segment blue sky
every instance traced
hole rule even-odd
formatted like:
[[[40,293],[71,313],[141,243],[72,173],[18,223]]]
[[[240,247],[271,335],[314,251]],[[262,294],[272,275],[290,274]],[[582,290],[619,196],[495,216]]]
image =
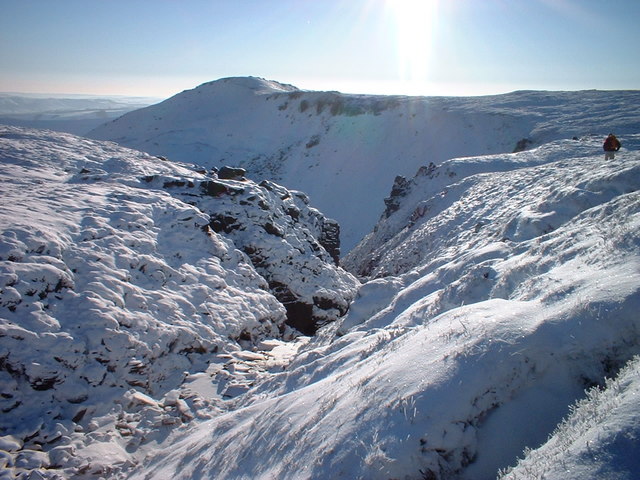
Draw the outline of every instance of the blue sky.
[[[221,77],[253,75],[292,84],[304,89],[367,93],[426,95],[474,95],[506,92],[519,89],[571,90],[584,89],[640,89],[640,0],[75,0],[0,0],[0,91],[58,93],[122,94],[165,97]]]

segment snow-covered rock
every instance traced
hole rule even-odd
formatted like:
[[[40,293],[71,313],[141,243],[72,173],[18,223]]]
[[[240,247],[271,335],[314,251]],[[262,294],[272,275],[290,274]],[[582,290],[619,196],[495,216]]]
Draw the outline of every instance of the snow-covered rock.
[[[355,278],[337,266],[339,251],[339,225],[310,206],[308,197],[302,192],[290,191],[272,182],[265,180],[258,184],[246,181],[242,176],[238,179],[211,178],[191,187],[188,182],[178,181],[181,185],[172,189],[173,195],[187,202],[192,201],[195,194],[199,195],[198,207],[209,215],[210,220],[205,228],[207,232],[219,233],[232,240],[235,247],[247,254],[255,268],[268,283],[269,289],[286,308],[288,324],[305,334],[313,334],[321,326],[334,321],[345,314],[359,284]],[[148,178],[150,183],[161,182],[165,185],[172,185],[175,180]],[[220,171],[226,178],[230,169]]]
[[[199,163],[208,167],[232,165],[245,167],[252,178],[266,178],[308,194],[319,209],[339,222],[342,228],[343,253],[347,253],[372,229],[385,207],[383,200],[398,175],[411,178],[421,165],[436,164],[458,157],[512,152],[516,149],[535,147],[554,140],[613,132],[621,135],[640,132],[640,115],[635,107],[640,101],[640,93],[633,91],[538,92],[524,91],[502,95],[475,97],[419,97],[352,95],[330,92],[301,91],[292,86],[253,77],[220,79],[178,94],[158,104],[129,113],[96,129],[88,135],[93,138],[116,141],[122,145],[180,161]]]
[[[266,181],[262,186],[245,179],[225,179],[115,145],[51,132],[0,126],[0,175],[4,208],[0,214],[0,373],[3,450],[9,451],[7,464],[18,472],[54,466],[101,473],[127,462],[124,447],[131,449],[144,442],[151,431],[172,427],[193,419],[199,410],[216,411],[215,401],[191,395],[188,403],[176,393],[193,374],[204,373],[211,364],[225,364],[224,356],[267,340],[295,334],[290,325],[308,333],[344,314],[355,293],[359,281],[339,267],[323,246],[325,231],[335,224],[309,205],[306,196]],[[113,438],[123,439],[112,455],[102,458],[98,448],[91,456],[91,441],[107,442]],[[27,453],[36,448],[56,452],[52,461],[43,453]]]

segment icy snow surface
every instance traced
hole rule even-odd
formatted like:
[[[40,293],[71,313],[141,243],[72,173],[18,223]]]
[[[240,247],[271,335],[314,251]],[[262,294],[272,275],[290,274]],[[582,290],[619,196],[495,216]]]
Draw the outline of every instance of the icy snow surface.
[[[636,478],[640,469],[640,458],[637,445],[640,434],[640,410],[637,405],[640,392],[640,357],[635,357],[616,379],[607,381],[606,388],[590,390],[588,396],[574,407],[569,417],[561,424],[548,441],[542,447],[529,453],[516,467],[504,473],[503,480],[510,480],[540,478],[551,480],[570,478],[599,478],[629,480]]]
[[[304,191],[321,211],[338,221],[342,227],[343,253],[347,253],[372,229],[384,208],[383,199],[388,193],[396,175],[411,177],[421,166],[463,156],[510,153],[525,139],[524,146],[540,146],[548,141],[592,134],[626,134],[640,132],[640,93],[636,91],[535,92],[523,91],[504,95],[475,97],[418,97],[351,95],[334,92],[301,91],[292,86],[253,77],[220,79],[181,93],[159,104],[132,112],[91,132],[92,138],[116,141],[122,145],[180,161],[199,163],[206,166],[237,165],[245,167],[253,178],[269,178],[289,188]]]

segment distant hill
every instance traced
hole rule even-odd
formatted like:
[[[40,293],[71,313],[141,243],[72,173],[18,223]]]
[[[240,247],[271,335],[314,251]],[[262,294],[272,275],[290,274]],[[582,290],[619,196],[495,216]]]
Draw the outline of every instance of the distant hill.
[[[238,77],[217,80],[178,94],[158,104],[129,113],[92,131],[90,138],[116,141],[122,145],[185,162],[193,162],[208,167],[228,165],[243,166],[253,178],[266,178],[307,193],[318,208],[341,224],[343,252],[347,253],[371,230],[385,209],[383,200],[390,190],[397,175],[412,177],[422,165],[438,164],[450,158],[511,152],[540,145],[549,141],[593,134],[602,136],[612,131],[618,134],[634,133],[640,130],[640,114],[635,106],[640,103],[640,91],[597,91],[563,92],[523,91],[502,95],[477,97],[420,97],[349,95],[333,92],[302,91],[292,86],[253,77]]]
[[[83,135],[103,123],[116,118],[128,112],[160,101],[160,98],[115,96],[101,96],[79,95],[0,93],[0,124],[47,129]]]

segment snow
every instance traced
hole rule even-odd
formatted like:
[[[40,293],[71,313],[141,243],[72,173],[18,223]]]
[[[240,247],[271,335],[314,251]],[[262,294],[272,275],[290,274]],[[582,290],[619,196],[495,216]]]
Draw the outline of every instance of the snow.
[[[172,440],[172,456],[155,455],[136,477],[151,476],[246,478],[494,478],[499,468],[506,468],[525,447],[541,445],[586,388],[612,374],[639,351],[637,314],[640,270],[638,260],[638,191],[640,156],[627,151],[611,164],[603,165],[601,156],[579,157],[583,143],[552,143],[540,152],[513,154],[511,169],[506,169],[504,156],[488,157],[482,173],[470,175],[465,183],[451,185],[456,198],[421,226],[433,238],[432,249],[420,244],[421,256],[398,272],[395,257],[385,252],[382,263],[394,266],[395,277],[380,278],[364,285],[341,326],[329,328],[300,351],[287,370],[248,392],[238,408]],[[539,224],[513,239],[504,238],[514,218],[526,223],[542,204],[556,208],[553,228]],[[458,172],[474,169],[479,159],[457,159]],[[452,233],[450,221],[468,226]],[[415,247],[415,240],[405,235],[403,245]],[[626,144],[636,145],[638,136],[628,136]],[[488,225],[476,232],[480,218]],[[536,162],[529,159],[547,151]],[[502,174],[488,175],[492,167]]]
[[[535,92],[527,91],[484,97],[413,97],[354,95],[326,92],[301,91],[291,86],[253,77],[234,77],[206,83],[150,107],[132,112],[89,133],[92,138],[116,141],[122,145],[180,161],[200,164],[207,167],[227,165],[243,166],[253,178],[269,178],[291,189],[304,191],[321,211],[341,224],[343,253],[349,252],[374,226],[384,208],[383,199],[388,193],[396,175],[412,177],[421,166],[461,157],[512,152],[521,140],[528,139],[531,146],[541,146],[550,141],[612,132],[621,135],[640,131],[640,115],[632,106],[640,102],[638,91]]]
[[[637,452],[637,442],[640,420],[637,405],[639,390],[638,380],[640,357],[635,357],[620,373],[617,378],[608,380],[602,389],[596,387],[588,392],[587,397],[573,406],[569,415],[557,428],[547,442],[538,449],[529,451],[525,459],[521,460],[515,468],[507,469],[500,478],[507,479],[547,478],[551,480],[563,478],[604,478],[627,479],[634,478],[640,467]]]
[[[3,419],[0,432],[0,461],[7,473],[87,478],[262,478],[437,479],[479,480],[495,478],[634,478],[637,467],[640,276],[640,136],[634,92],[518,92],[490,99],[441,99],[486,127],[487,110],[520,112],[504,119],[506,131],[526,124],[540,135],[532,147],[519,153],[476,152],[411,168],[413,176],[396,181],[388,202],[377,207],[375,228],[342,259],[342,265],[360,276],[361,283],[334,263],[325,233],[335,225],[310,204],[307,195],[270,181],[257,183],[243,178],[226,179],[191,164],[168,161],[109,143],[49,132],[1,127],[2,191],[10,207],[1,213],[0,354]],[[258,79],[229,79],[186,92],[186,98],[226,89],[219,102],[233,118],[232,104],[252,98],[259,118],[269,118],[257,106],[273,95],[316,95]],[[624,144],[614,160],[604,162],[601,144],[609,129],[597,115],[603,98],[619,100],[606,117]],[[474,143],[474,130],[453,115],[440,128]],[[298,335],[290,327],[293,318],[312,319],[313,335]],[[359,191],[361,178],[346,161],[341,176]],[[324,135],[316,146],[341,151],[344,146]],[[569,110],[553,113],[561,99],[571,99]],[[388,107],[397,100],[366,97]],[[390,111],[381,107],[372,124]],[[387,148],[402,149],[390,136]],[[333,196],[331,189],[310,202]]]
[[[306,306],[313,315],[304,326],[335,320],[353,297],[359,281],[337,266],[322,245],[326,218],[306,203],[306,197],[269,182],[260,186],[248,180],[229,180],[110,144],[52,132],[0,126],[0,175],[5,208],[0,214],[0,311],[1,407],[5,416],[0,433],[23,441],[20,452],[8,458],[6,465],[17,473],[42,466],[63,467],[102,473],[131,461],[127,452],[152,430],[174,428],[197,417],[206,418],[223,407],[226,400],[246,391],[262,372],[284,365],[297,347],[270,343],[278,358],[270,362],[266,355],[234,353],[262,345],[268,339],[294,339],[288,305]],[[64,448],[69,462],[21,463],[21,455],[35,455],[45,445]],[[262,368],[255,374],[237,370],[242,361],[264,358]],[[229,231],[215,231],[218,216],[233,222]],[[225,192],[211,197],[208,187],[213,183]],[[124,439],[103,450],[93,442],[110,444],[115,437]],[[205,377],[207,382],[192,383],[197,376]],[[244,251],[254,254],[255,266]],[[207,396],[214,387],[217,395]]]

